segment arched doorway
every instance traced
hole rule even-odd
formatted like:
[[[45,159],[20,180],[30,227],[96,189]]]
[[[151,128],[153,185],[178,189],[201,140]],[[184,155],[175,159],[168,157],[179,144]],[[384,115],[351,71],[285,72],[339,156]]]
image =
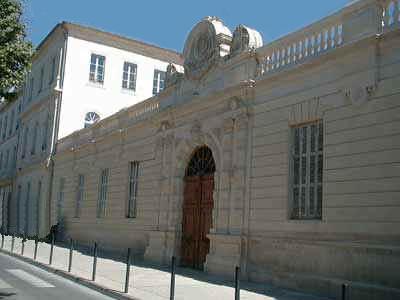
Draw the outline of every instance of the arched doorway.
[[[196,149],[192,155],[186,170],[184,181],[185,181],[183,206],[182,229],[181,258],[181,262],[183,266],[199,269],[203,269],[206,257],[210,249],[210,242],[207,236],[212,225],[213,194],[214,186],[214,182],[215,164],[212,152],[207,146],[201,146]]]

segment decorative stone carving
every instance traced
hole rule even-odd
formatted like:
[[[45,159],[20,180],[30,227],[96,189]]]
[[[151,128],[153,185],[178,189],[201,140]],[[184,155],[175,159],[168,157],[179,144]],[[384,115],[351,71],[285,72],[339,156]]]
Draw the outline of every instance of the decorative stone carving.
[[[177,67],[173,64],[171,63],[167,66],[165,84],[166,88],[167,88],[176,84],[183,78],[183,73],[178,72]]]
[[[263,41],[260,33],[257,31],[243,25],[238,25],[233,34],[232,45],[230,51],[231,55],[233,56],[244,51],[245,51],[261,47],[263,45]]]
[[[192,80],[198,80],[222,57],[229,53],[232,35],[229,29],[225,26],[221,20],[215,17],[206,17],[193,28],[186,41],[183,53],[184,57],[184,63],[185,77]]]

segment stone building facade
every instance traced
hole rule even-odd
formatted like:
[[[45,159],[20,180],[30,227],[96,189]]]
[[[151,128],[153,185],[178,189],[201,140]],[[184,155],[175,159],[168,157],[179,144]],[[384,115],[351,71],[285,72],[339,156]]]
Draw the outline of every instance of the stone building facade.
[[[166,264],[174,254],[182,265],[232,277],[235,265],[240,265],[245,278],[318,293],[329,296],[338,296],[340,283],[351,283],[351,299],[395,299],[399,297],[400,235],[400,219],[399,118],[400,76],[399,1],[355,1],[336,13],[276,41],[263,45],[259,33],[241,24],[232,33],[219,18],[209,17],[196,24],[187,38],[184,50],[184,74],[172,64],[167,69],[167,88],[160,94],[124,110],[58,141],[52,195],[52,223],[62,222],[67,236],[84,243],[97,241],[104,247],[123,249],[130,247],[146,259]],[[62,216],[56,206],[60,201],[63,205]]]
[[[161,91],[164,86],[165,71],[170,61],[175,62],[179,70],[182,60],[179,53],[96,29],[67,22],[58,23],[36,49],[31,69],[19,94],[18,100],[11,102],[1,102],[0,109],[0,198],[1,215],[0,224],[5,232],[24,235],[31,237],[35,236],[44,237],[49,233],[50,227],[51,196],[53,180],[53,157],[56,152],[57,140],[77,130],[93,124],[125,107],[144,100]]]

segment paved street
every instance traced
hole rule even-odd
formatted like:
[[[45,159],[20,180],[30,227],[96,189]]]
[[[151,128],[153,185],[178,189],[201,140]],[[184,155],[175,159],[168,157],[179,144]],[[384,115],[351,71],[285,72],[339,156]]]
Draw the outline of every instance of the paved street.
[[[98,299],[113,299],[97,292],[54,274],[48,272],[17,259],[4,254],[0,253],[0,299],[9,300],[25,300],[31,299],[50,300],[77,299],[81,300]]]
[[[0,294],[0,300],[29,299],[111,299],[102,295],[70,282],[58,276],[53,275],[16,259],[0,253],[0,293],[17,293],[6,298],[2,298]],[[229,300],[234,299],[234,293],[233,282],[195,270],[177,267],[175,294],[175,300],[206,300],[210,299]],[[163,268],[140,261],[135,261],[130,270],[129,296],[144,300],[164,300],[169,299],[170,285],[170,275],[169,268]],[[263,284],[241,282],[241,300],[325,300],[327,299]],[[111,257],[102,252],[100,246],[95,283],[111,290],[122,292],[124,286],[126,266],[123,261]],[[71,275],[90,280],[91,276],[93,259],[90,254],[76,246],[73,256]],[[52,267],[59,270],[68,271],[68,263],[69,249],[60,245],[55,245]],[[38,245],[37,261],[48,266],[49,261],[50,245],[42,242]],[[32,259],[34,255],[34,241],[30,240],[25,243],[24,252],[24,257]],[[20,254],[22,249],[21,238],[15,238],[13,252]],[[12,247],[12,238],[6,235],[3,250],[9,252]],[[72,295],[70,287],[76,287]]]

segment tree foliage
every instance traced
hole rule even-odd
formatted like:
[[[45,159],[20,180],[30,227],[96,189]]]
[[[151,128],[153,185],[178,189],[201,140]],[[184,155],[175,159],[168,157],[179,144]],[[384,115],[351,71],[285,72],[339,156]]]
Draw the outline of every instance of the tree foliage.
[[[23,83],[26,70],[30,67],[30,63],[32,55],[32,44],[26,40],[26,26],[22,19],[22,15],[23,11],[22,4],[19,0],[0,0],[0,98],[4,97],[8,101],[15,99],[17,90]]]

